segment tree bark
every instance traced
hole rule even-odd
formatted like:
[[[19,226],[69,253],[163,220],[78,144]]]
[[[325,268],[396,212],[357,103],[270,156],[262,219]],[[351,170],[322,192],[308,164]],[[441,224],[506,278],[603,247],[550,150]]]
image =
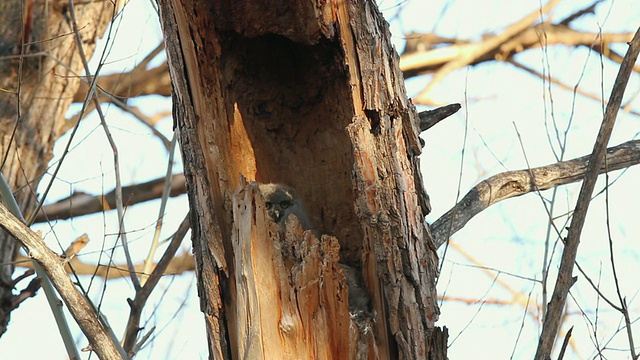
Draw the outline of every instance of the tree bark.
[[[113,2],[93,2],[75,5],[75,19],[70,14],[67,2],[7,0],[0,2],[0,95],[0,168],[10,186],[23,213],[27,218],[36,201],[36,189],[42,176],[46,172],[55,141],[61,136],[65,123],[65,113],[71,103],[80,83],[80,76],[84,73],[82,62],[78,54],[72,20],[76,21],[80,29],[79,33],[85,53],[89,56],[94,52],[96,38],[104,32],[115,11]],[[16,241],[3,232],[0,236],[0,264],[6,264],[0,267],[0,335],[4,333],[10,318],[11,309],[13,261],[17,253],[18,246]]]
[[[406,95],[397,56],[391,44],[387,25],[372,1],[351,1],[258,3],[250,1],[187,2],[159,0],[160,9],[174,91],[174,114],[184,157],[185,175],[191,208],[192,235],[201,308],[205,315],[211,358],[239,358],[250,354],[259,358],[407,358],[446,358],[446,332],[433,331],[439,312],[436,300],[437,255],[424,220],[429,207],[418,165],[420,151],[418,117]],[[271,232],[253,185],[246,186],[243,180],[282,183],[293,187],[306,204],[310,218],[321,237],[294,231],[281,238]],[[333,251],[338,242],[340,261],[361,270],[372,297],[376,315],[370,332],[351,324],[353,341],[347,346],[342,341],[350,325],[345,320],[344,279]],[[294,250],[302,253],[291,259]]]

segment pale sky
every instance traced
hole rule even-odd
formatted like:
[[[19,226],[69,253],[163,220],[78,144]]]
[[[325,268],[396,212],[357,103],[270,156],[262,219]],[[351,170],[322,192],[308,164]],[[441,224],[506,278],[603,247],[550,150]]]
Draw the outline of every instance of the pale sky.
[[[556,163],[547,134],[555,136],[554,123],[562,129],[571,123],[564,160],[589,154],[602,117],[602,105],[540,81],[506,63],[490,63],[455,72],[435,88],[435,99],[443,103],[462,102],[463,110],[422,135],[427,144],[421,157],[423,176],[434,210],[426,219],[432,223],[480,180],[504,171]],[[533,193],[491,206],[454,235],[446,254],[439,250],[443,265],[437,293],[460,300],[442,301],[439,325],[449,327],[449,358],[530,359],[534,354],[540,329],[539,320],[525,312],[527,302],[532,315],[537,313],[541,297],[540,278],[548,219],[541,198]],[[494,33],[539,7],[541,2],[521,1],[423,1],[401,1],[401,12],[393,1],[378,2],[386,17],[390,20],[394,43],[400,53],[404,46],[403,32],[427,32],[435,30],[439,35],[477,40],[484,33]],[[137,359],[190,359],[207,358],[205,330],[198,303],[193,273],[166,278],[156,289],[146,308],[147,329],[156,326],[157,339],[140,353]],[[640,317],[640,307],[637,303],[640,245],[640,224],[638,214],[640,170],[632,167],[621,176],[621,171],[610,174],[609,214],[622,292],[629,303],[632,321]],[[562,331],[573,325],[574,346],[564,359],[594,358],[594,327],[599,345],[621,350],[605,352],[607,359],[628,359],[629,353],[620,315],[599,300],[582,275],[574,271],[578,278],[569,298],[567,324]],[[97,117],[92,114],[80,127],[71,151],[49,196],[51,202],[77,191],[99,194],[114,188],[113,157]],[[66,359],[65,352],[42,291],[13,312],[8,331],[0,340],[0,359]],[[167,152],[147,129],[112,105],[105,110],[111,130],[119,146],[123,186],[165,175]],[[538,49],[518,55],[517,60],[539,70],[543,66],[556,78],[607,98],[618,67],[583,49],[551,47],[545,51]],[[161,36],[155,13],[147,0],[132,0],[119,19],[104,73],[120,72],[133,66],[159,43]],[[92,241],[83,251],[82,260],[95,262],[101,249],[113,247],[117,230],[115,211],[34,227],[42,231],[48,244],[56,251],[86,232]],[[612,300],[616,300],[610,268],[603,193],[593,201],[583,233],[577,261]],[[589,32],[634,31],[640,24],[640,5],[632,0],[602,2],[597,12],[573,24]],[[103,310],[118,335],[122,335],[129,310],[124,298],[134,296],[129,279],[105,282],[95,279],[90,292],[96,302],[104,290]],[[127,209],[126,222],[133,253],[142,257],[151,238],[160,202],[152,201]],[[566,212],[574,207],[579,184],[558,188],[554,213],[559,229],[565,229]],[[620,112],[609,146],[637,138],[640,119]],[[170,235],[187,213],[188,202],[184,196],[169,201],[162,238]],[[130,101],[149,115],[172,108],[169,99],[154,96]],[[590,2],[565,0],[551,14],[557,20]],[[407,80],[408,95],[413,97],[426,85],[428,78]],[[640,78],[636,73],[628,85],[626,101],[640,92]],[[172,119],[164,119],[157,127],[170,139]],[[182,173],[182,163],[177,155],[173,173]],[[550,268],[552,280],[558,267],[556,260]],[[558,259],[562,246],[556,244],[554,258]],[[640,342],[640,328],[635,327],[636,344]],[[117,250],[114,261],[123,262],[122,254]],[[604,188],[602,176],[595,192]],[[618,52],[624,54],[626,46],[616,46]],[[552,191],[541,194],[548,200]],[[155,65],[165,58],[160,54]],[[87,287],[90,279],[82,278]],[[189,250],[189,240],[183,246]]]

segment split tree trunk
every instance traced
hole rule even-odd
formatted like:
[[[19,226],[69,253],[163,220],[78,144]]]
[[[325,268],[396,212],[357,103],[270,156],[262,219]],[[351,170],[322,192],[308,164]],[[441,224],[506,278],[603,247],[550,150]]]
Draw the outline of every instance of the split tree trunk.
[[[47,170],[55,142],[69,126],[64,116],[78,89],[84,69],[76,44],[68,1],[4,0],[0,2],[0,168],[10,186],[23,213],[28,217],[36,202],[38,182]],[[115,11],[113,2],[97,2],[79,3],[73,7],[82,45],[87,58],[94,52],[96,39],[103,34]],[[12,311],[13,289],[12,275],[14,270],[12,263],[17,255],[18,243],[3,231],[0,234],[0,278],[0,336],[5,332]]]
[[[201,309],[205,314],[212,358],[365,358],[446,359],[446,332],[433,327],[439,313],[435,288],[438,260],[424,219],[429,207],[418,166],[419,145],[416,110],[407,98],[397,56],[389,40],[388,27],[372,1],[302,1],[266,2],[242,1],[190,2],[159,0],[174,90],[174,113],[183,153],[189,198]],[[247,186],[242,180],[283,183],[294,188],[305,203],[312,222],[322,236],[320,240],[293,227],[280,239],[264,220],[263,206],[254,184]],[[352,342],[345,344],[349,326],[343,274],[338,268],[338,242],[340,261],[361,270],[372,296],[375,313],[372,333],[350,331]]]

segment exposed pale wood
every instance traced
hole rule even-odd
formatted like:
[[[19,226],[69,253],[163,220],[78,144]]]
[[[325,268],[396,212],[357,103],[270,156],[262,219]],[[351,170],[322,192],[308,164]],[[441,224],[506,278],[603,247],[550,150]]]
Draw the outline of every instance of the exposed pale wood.
[[[237,344],[234,348],[234,358],[259,359],[340,359],[350,352],[348,298],[345,278],[338,264],[339,254],[339,244],[335,237],[324,236],[319,240],[308,231],[304,232],[293,216],[287,223],[287,231],[283,234],[279,234],[274,223],[265,220],[264,205],[255,183],[233,195],[234,230],[232,239],[233,245],[236,292],[231,294],[233,303],[240,305],[234,307],[237,329]]]
[[[210,95],[215,102],[216,96],[203,90],[203,83],[198,80],[201,75],[196,62],[195,42],[205,41],[206,35],[192,40],[189,26],[196,24],[189,21],[189,17],[193,12],[192,3],[182,3],[170,0],[159,0],[158,3],[173,87],[174,119],[179,119],[181,130],[180,142],[183,150],[183,158],[191,207],[190,218],[201,312],[204,312],[210,358],[219,359],[231,359],[231,349],[228,340],[228,327],[221,294],[220,276],[226,269],[226,264],[223,259],[222,234],[219,225],[222,219],[215,219],[214,211],[220,214],[224,212],[221,202],[213,203],[213,197],[220,199],[219,187],[212,185],[220,178],[216,172],[209,177],[205,166],[204,149],[214,157],[221,155],[217,147],[213,145],[207,148],[207,142],[202,143],[203,148],[198,147],[197,119],[196,114],[212,116],[213,112],[200,109],[196,112],[195,106],[201,106],[206,103],[200,94]],[[210,57],[215,56],[215,50],[211,49]]]

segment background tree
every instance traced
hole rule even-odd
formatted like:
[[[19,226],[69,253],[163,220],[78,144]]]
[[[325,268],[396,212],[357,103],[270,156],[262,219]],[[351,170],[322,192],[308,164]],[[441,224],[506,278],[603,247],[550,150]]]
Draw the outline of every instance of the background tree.
[[[102,3],[89,6],[81,5],[76,8],[73,4],[60,4],[54,8],[40,1],[5,1],[0,6],[0,60],[2,64],[0,68],[0,152],[2,156],[0,167],[24,214],[31,215],[39,200],[36,191],[39,180],[47,170],[55,142],[63,133],[77,125],[66,120],[64,116],[81,81],[80,76],[84,69],[83,60],[92,55],[97,37],[102,36],[117,7],[112,4]],[[3,232],[0,236],[0,286],[0,334],[5,333],[11,311],[20,303],[20,298],[12,294],[15,283],[13,279],[14,262],[19,244]],[[82,32],[77,31],[78,27],[82,27]]]
[[[460,196],[456,193],[472,187],[489,174],[497,174],[506,170],[525,170],[512,176],[527,174],[527,169],[589,154],[591,142],[578,143],[577,138],[592,139],[604,112],[599,99],[606,99],[621,57],[627,50],[622,42],[631,40],[633,7],[620,2],[585,4],[582,8],[556,1],[539,9],[501,4],[494,11],[485,3],[482,10],[460,1],[438,9],[436,3],[429,11],[415,11],[411,2],[402,6],[382,4],[400,50],[405,38],[409,40],[425,35],[430,40],[416,46],[410,45],[400,60],[414,103],[463,102],[463,112],[425,132],[426,152],[420,157],[433,204],[433,213],[427,218],[435,229],[444,223],[436,221]],[[538,195],[498,204],[470,222],[439,253],[443,262],[438,294],[444,299],[440,323],[452,328],[450,358],[466,349],[465,340],[481,337],[486,339],[481,345],[474,341],[474,353],[498,356],[533,354],[531,339],[537,339],[537,326],[543,318],[546,290],[553,283],[566,215],[573,208],[573,186],[555,187]],[[622,313],[614,310],[617,283],[622,300],[638,287],[627,282],[625,274],[634,273],[626,261],[636,255],[630,242],[637,232],[625,203],[634,203],[634,193],[624,184],[633,183],[637,172],[632,168],[615,177],[614,187],[603,182],[598,189],[607,189],[595,198],[594,207],[607,196],[607,213],[596,208],[587,222],[577,262],[582,272],[572,290],[564,323],[576,325],[569,342],[573,352],[586,356],[590,351],[616,355],[615,347],[630,349],[628,329],[607,325],[616,324]],[[118,219],[125,219],[132,237],[132,264],[145,256],[134,256],[144,246],[138,239],[154,237],[149,225],[153,220],[143,216],[152,207],[157,215],[157,202],[127,208],[123,216],[103,212],[105,229],[89,237],[93,239],[73,262],[74,269],[91,263],[102,262],[97,273],[111,278],[115,274],[128,276],[124,257],[110,234],[118,233]],[[167,94],[167,75],[153,53],[127,73],[122,71],[99,80],[109,92],[121,96],[107,100],[126,111],[135,114],[146,126],[163,117],[162,110],[148,116],[149,109],[162,109],[155,100],[127,99],[138,94]],[[171,122],[163,119],[154,128],[149,147],[124,148],[128,139],[140,140],[140,133],[148,131],[116,116],[121,113],[111,105],[104,108],[121,155],[123,149],[128,156],[120,157],[122,169],[135,168],[140,175],[144,168],[156,168],[146,172],[142,180],[150,180],[166,171],[141,160],[151,154],[167,154],[162,148],[169,147]],[[51,198],[62,198],[78,188],[90,193],[106,193],[116,186],[110,168],[110,156],[89,155],[90,164],[106,163],[93,174],[74,177],[63,172],[58,177],[70,183],[52,187]],[[63,250],[90,223],[91,216],[43,227],[53,246]],[[109,282],[105,291],[96,286],[90,287],[95,300],[103,294],[121,300],[101,303],[106,314],[122,311],[122,290],[133,298],[135,293],[125,281]],[[115,195],[111,204],[108,197],[77,194],[70,202],[60,202],[56,206],[76,215],[82,213],[76,205],[89,209],[93,201],[100,210],[116,208]],[[630,97],[622,103],[627,113],[621,113],[611,144],[632,140],[637,131],[625,114],[636,114]],[[143,201],[159,193],[158,180],[123,191],[123,199]],[[634,141],[616,150],[612,160],[623,158],[620,168],[637,163]],[[166,231],[172,233],[185,215],[174,206],[169,206],[164,218]],[[94,139],[73,143],[66,161],[83,160],[83,145],[92,142],[91,148],[98,144]],[[96,120],[84,119],[75,139],[83,139],[96,128]],[[164,284],[172,284],[171,293],[181,299],[180,277],[166,276]],[[465,14],[482,12],[485,16],[464,20],[465,27],[455,25]],[[181,301],[172,304],[168,297],[151,303],[180,309]],[[475,190],[482,195],[483,186],[498,184],[499,176],[480,183]],[[512,329],[507,336],[488,336],[495,327]],[[137,31],[127,31],[118,16],[114,27],[129,37]],[[158,310],[142,317],[163,325]],[[611,269],[622,266],[630,270],[611,278]],[[149,332],[159,345],[167,332]],[[182,177],[175,176],[174,194],[180,193]],[[29,313],[27,306],[37,299],[23,302],[19,312]],[[461,171],[446,171],[448,164],[459,164]],[[441,232],[440,243],[458,227]],[[468,64],[480,64],[465,71],[452,71]],[[627,307],[632,319],[636,312],[632,300]],[[113,315],[109,317],[116,328],[124,328]],[[529,216],[525,220],[516,215],[524,208]],[[550,186],[556,186],[563,176],[550,179]],[[436,70],[434,78],[416,76]],[[452,62],[433,61],[447,54]],[[91,253],[109,255],[109,263]],[[127,183],[141,182],[131,174]],[[148,196],[140,196],[141,189],[149,189]],[[580,170],[568,179],[579,180]],[[89,190],[92,180],[100,190]],[[175,271],[181,271],[180,263],[173,262]],[[0,347],[6,348],[6,338],[0,339]],[[477,164],[475,171],[468,161],[471,159]],[[598,239],[611,239],[611,253],[607,242]],[[482,203],[477,212],[493,202]],[[55,245],[53,228],[60,241]],[[514,303],[519,306],[489,306]],[[532,263],[543,265],[532,271]],[[139,80],[129,84],[127,80],[134,77]],[[600,225],[605,218],[611,226]],[[109,249],[118,249],[113,258]],[[426,29],[423,24],[438,24]],[[420,18],[406,15],[421,13]],[[521,194],[527,189],[515,187]]]

